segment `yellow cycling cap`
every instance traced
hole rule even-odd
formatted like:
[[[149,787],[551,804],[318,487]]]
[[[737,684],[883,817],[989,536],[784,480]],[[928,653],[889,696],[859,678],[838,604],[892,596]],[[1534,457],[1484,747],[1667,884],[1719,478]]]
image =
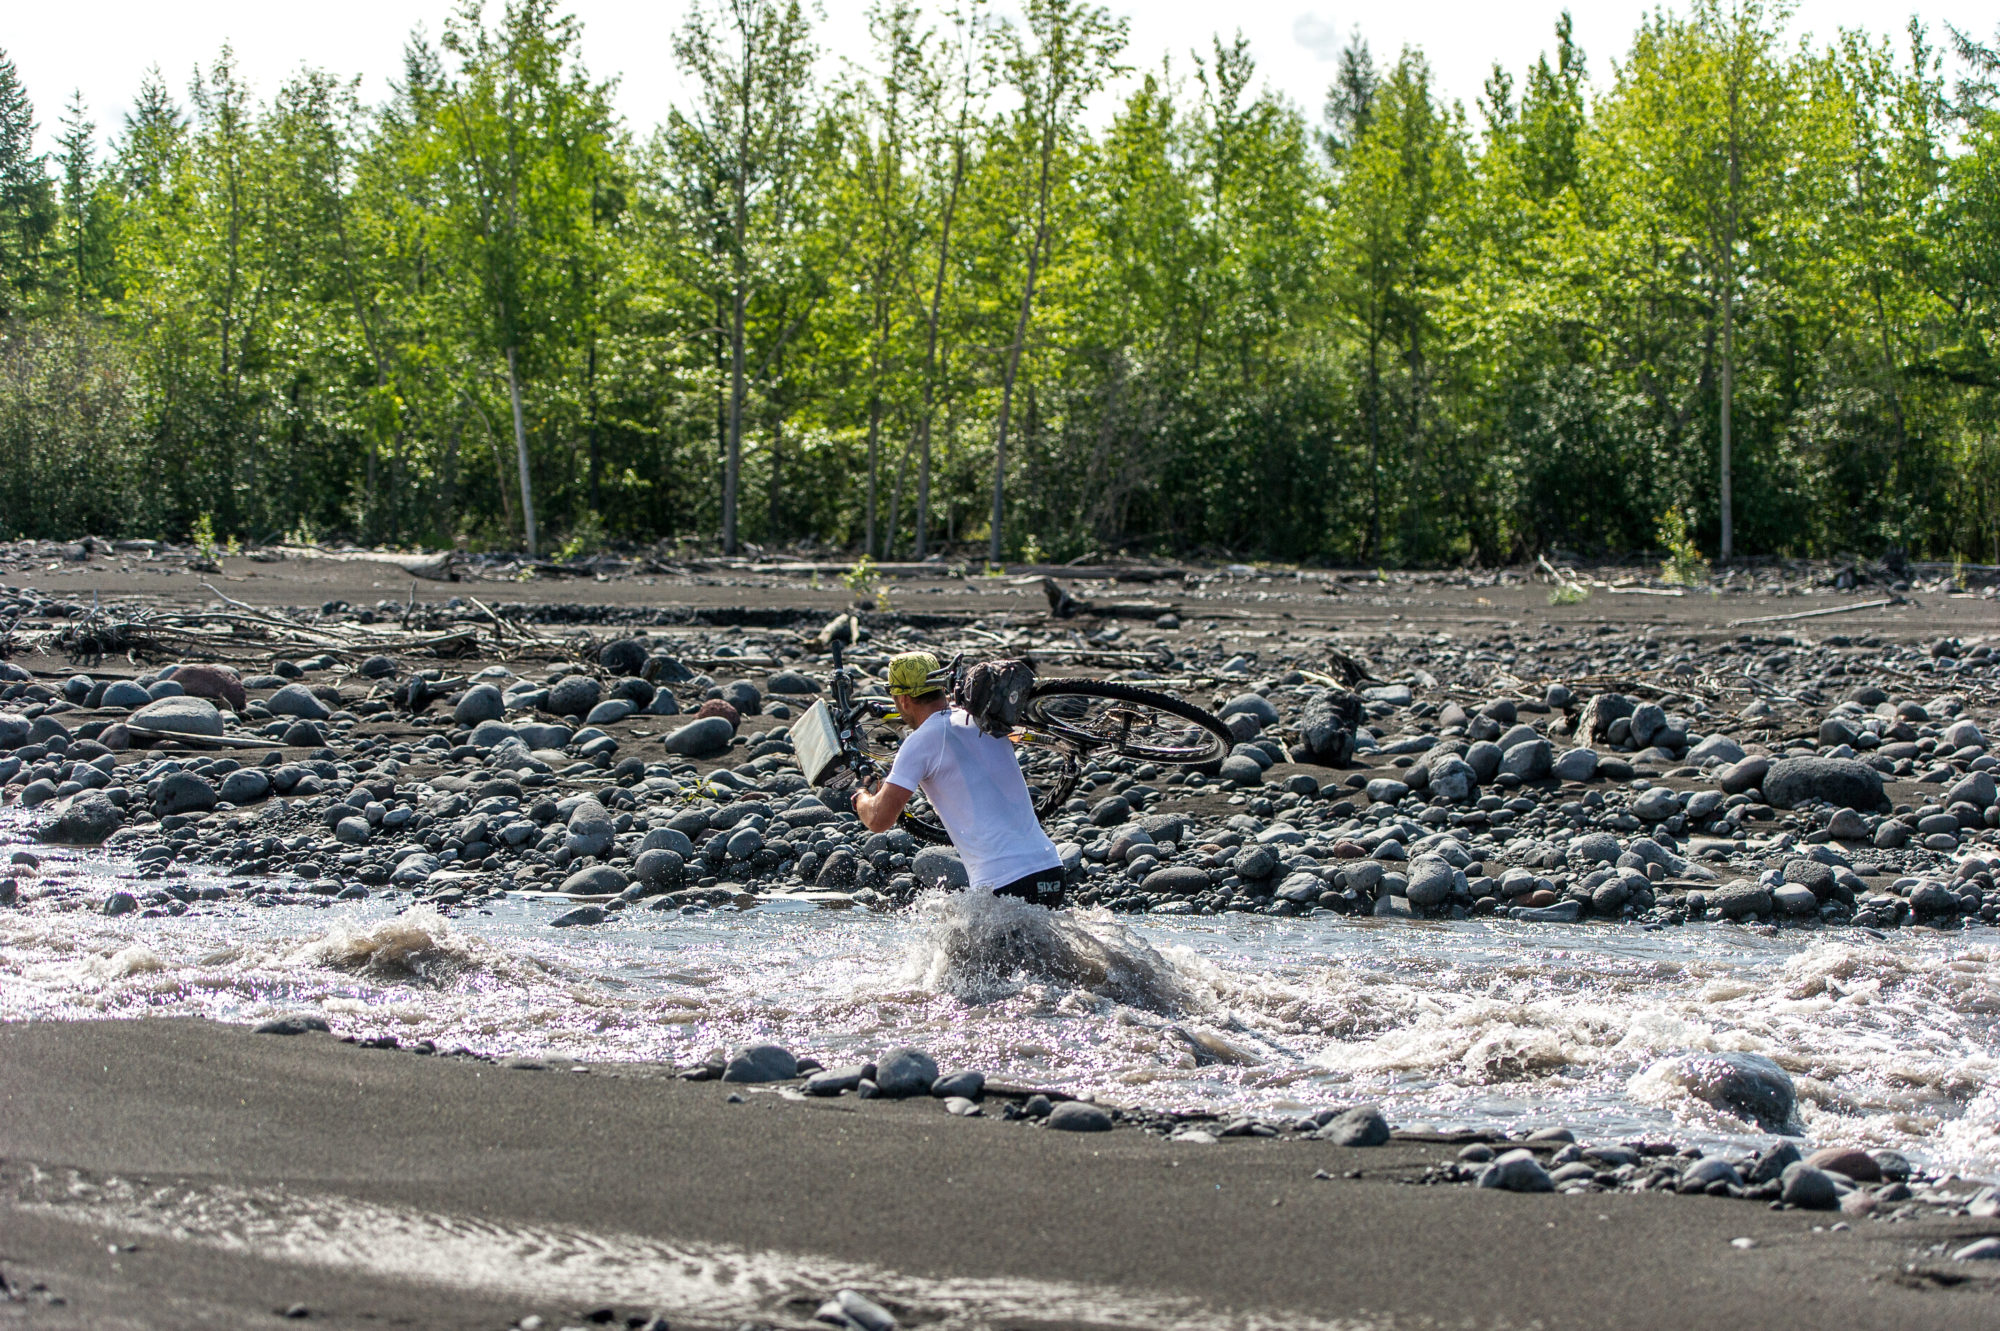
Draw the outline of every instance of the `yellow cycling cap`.
[[[929,681],[927,677],[941,669],[938,659],[929,652],[909,652],[896,655],[889,661],[888,686],[891,694],[921,699],[939,693],[942,687]]]

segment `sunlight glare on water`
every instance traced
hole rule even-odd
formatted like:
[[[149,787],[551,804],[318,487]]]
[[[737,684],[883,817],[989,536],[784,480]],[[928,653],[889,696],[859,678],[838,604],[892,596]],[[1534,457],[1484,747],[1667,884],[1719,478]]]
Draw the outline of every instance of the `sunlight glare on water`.
[[[1690,1096],[1671,1072],[1675,1057],[1709,1049],[1764,1053],[1793,1074],[1808,1140],[1895,1147],[1939,1167],[2000,1170],[2000,948],[1978,933],[1765,932],[1715,925],[1662,931],[1476,921],[1442,924],[1233,916],[1160,918],[1056,913],[993,897],[933,897],[895,915],[783,905],[691,915],[633,909],[596,928],[549,930],[564,902],[517,898],[447,920],[432,909],[371,901],[328,908],[204,906],[174,918],[106,917],[37,902],[0,914],[0,1021],[191,1015],[245,1023],[283,1012],[320,1011],[341,1034],[390,1034],[489,1053],[690,1063],[749,1040],[774,1040],[833,1065],[908,1043],[928,1049],[942,1065],[1158,1107],[1272,1115],[1379,1099],[1397,1124],[1528,1128],[1561,1122],[1595,1138],[1761,1142],[1757,1128]]]

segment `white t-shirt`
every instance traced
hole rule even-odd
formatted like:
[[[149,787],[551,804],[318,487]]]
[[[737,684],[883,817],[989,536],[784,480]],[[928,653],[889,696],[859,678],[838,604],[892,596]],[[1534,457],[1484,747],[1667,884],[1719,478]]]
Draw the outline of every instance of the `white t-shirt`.
[[[1010,742],[983,733],[964,710],[949,708],[934,714],[902,742],[887,781],[911,792],[921,789],[949,833],[974,887],[997,888],[1042,870],[1060,867],[1060,855],[1036,818],[1032,799]]]

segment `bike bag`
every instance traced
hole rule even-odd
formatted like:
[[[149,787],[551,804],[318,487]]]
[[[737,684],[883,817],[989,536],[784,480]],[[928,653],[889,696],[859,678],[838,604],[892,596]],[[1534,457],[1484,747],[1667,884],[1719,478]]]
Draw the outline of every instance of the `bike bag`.
[[[1035,682],[1035,668],[1029,661],[1015,659],[983,662],[974,665],[967,671],[952,701],[970,715],[980,730],[992,736],[1004,738],[1018,725]]]
[[[827,702],[823,699],[814,703],[791,727],[790,737],[799,767],[811,786],[818,787],[848,762],[848,754],[840,742]]]

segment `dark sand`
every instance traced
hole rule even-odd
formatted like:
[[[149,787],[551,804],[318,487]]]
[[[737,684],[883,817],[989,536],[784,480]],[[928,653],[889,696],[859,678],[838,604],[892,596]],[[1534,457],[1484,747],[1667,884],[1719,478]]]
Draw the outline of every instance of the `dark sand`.
[[[1861,1223],[1848,1232],[1823,1232],[1839,1215],[1773,1211],[1751,1202],[1658,1195],[1531,1196],[1403,1183],[1453,1147],[1402,1142],[1368,1151],[1309,1141],[1234,1139],[1207,1146],[1169,1143],[1133,1130],[1085,1136],[948,1116],[936,1102],[805,1101],[676,1080],[649,1068],[527,1069],[353,1047],[322,1035],[281,1038],[193,1020],[0,1026],[0,1267],[18,1296],[0,1304],[0,1326],[112,1328],[280,1325],[276,1311],[304,1303],[312,1326],[502,1327],[533,1311],[560,1328],[609,1303],[618,1320],[659,1307],[679,1326],[806,1325],[824,1285],[771,1286],[754,1315],[688,1317],[672,1296],[640,1301],[628,1282],[600,1297],[569,1283],[535,1294],[532,1262],[485,1272],[445,1260],[433,1280],[335,1264],[311,1245],[176,1237],[125,1224],[143,1205],[75,1206],[71,1186],[281,1189],[306,1212],[330,1197],[511,1227],[530,1225],[862,1262],[915,1286],[947,1276],[1037,1282],[1071,1293],[1044,1299],[1042,1315],[980,1316],[959,1297],[957,1326],[1149,1325],[1144,1315],[1089,1315],[1087,1310],[1173,1306],[1180,1325],[1753,1328],[1990,1327],[2000,1323],[2000,1281],[1939,1282],[1934,1246],[2000,1230],[2000,1222]],[[905,1326],[928,1316],[905,1302]]]

